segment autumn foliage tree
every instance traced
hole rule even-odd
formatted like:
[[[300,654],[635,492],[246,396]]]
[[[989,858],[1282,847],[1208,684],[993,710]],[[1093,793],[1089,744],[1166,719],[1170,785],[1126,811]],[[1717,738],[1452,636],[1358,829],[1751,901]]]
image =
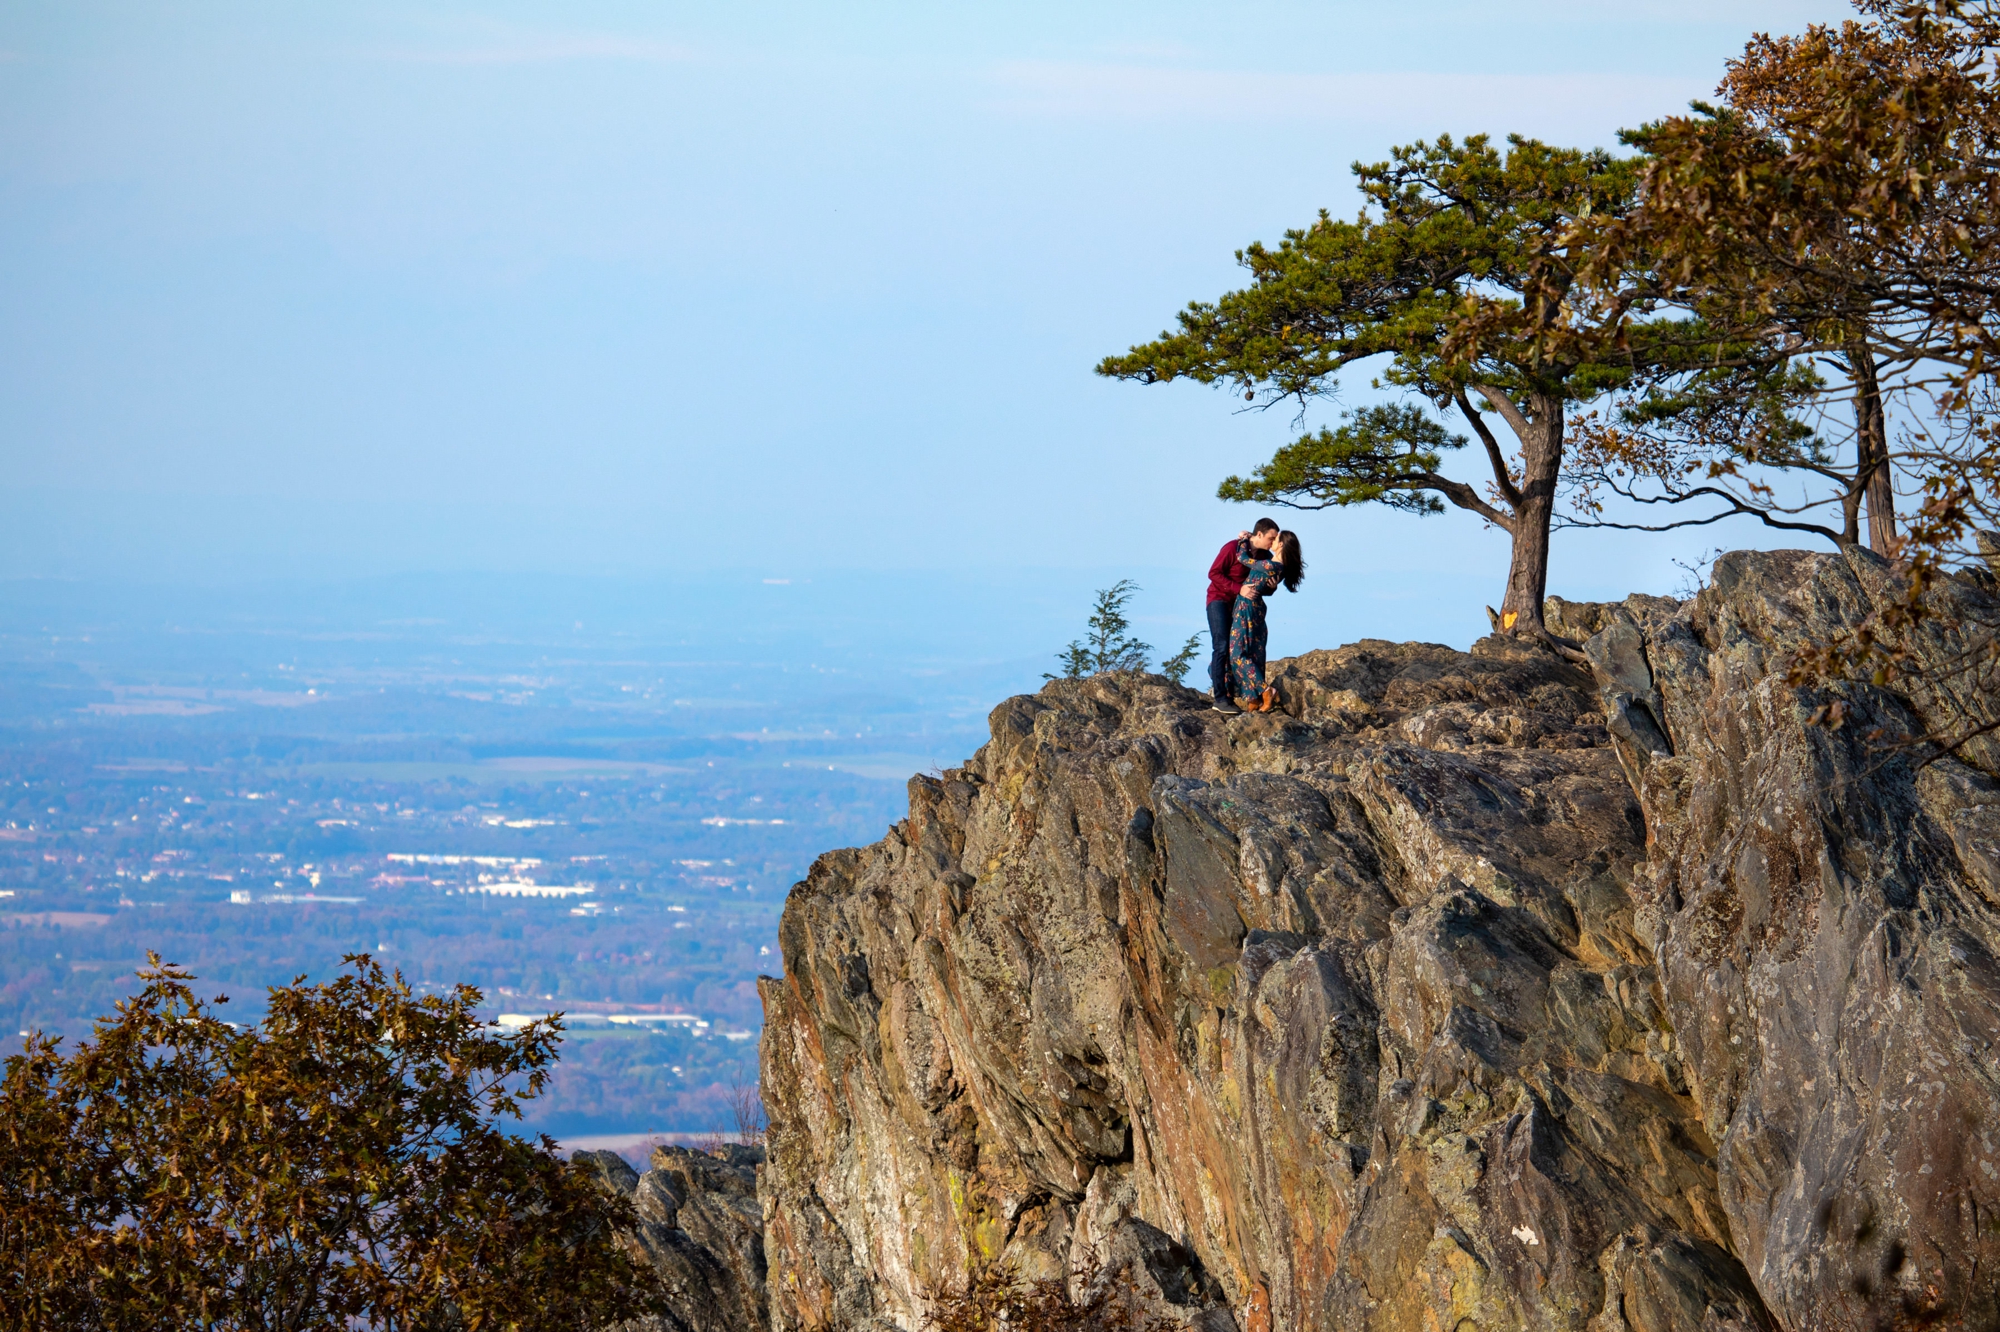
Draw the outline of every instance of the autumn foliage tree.
[[[1857,545],[1856,501],[1865,494],[1869,545],[1893,561],[1904,591],[1869,619],[1800,656],[1792,674],[1800,682],[1855,676],[1886,684],[1917,670],[1938,697],[1965,700],[1941,733],[1922,738],[1935,754],[2000,726],[1987,701],[2000,694],[2000,622],[1978,623],[1962,595],[1932,595],[1938,580],[1955,571],[1975,582],[1988,577],[1975,535],[2000,525],[2000,77],[2000,7],[1987,0],[1861,0],[1859,20],[1790,37],[1756,37],[1728,70],[1719,105],[1660,120],[1633,137],[1648,154],[1633,209],[1577,227],[1585,285],[1621,292],[1640,268],[1663,301],[1718,314],[1739,328],[1762,325],[1799,357],[1819,357],[1835,371],[1828,387],[1847,401],[1853,444],[1846,466],[1826,474],[1845,512],[1838,544]],[[1937,629],[1958,645],[1942,655],[1909,650],[1924,620],[1941,616]],[[1887,405],[1898,387],[1911,407],[1892,436]],[[1916,503],[1899,515],[1894,487],[1899,479]],[[1664,442],[1641,431],[1630,440],[1641,451]]]
[[[1942,86],[1899,97],[1889,83],[1950,72],[1954,60],[1933,26],[1850,22],[1781,37],[1757,35],[1726,69],[1718,102],[1625,134],[1646,155],[1640,205],[1589,237],[1586,281],[1608,273],[1620,284],[1643,257],[1657,304],[1721,322],[1736,334],[1724,357],[1691,360],[1623,404],[1618,421],[1587,432],[1587,492],[1602,487],[1643,505],[1692,506],[1706,514],[1618,524],[1662,529],[1740,515],[1849,546],[1865,542],[1880,555],[1899,548],[1891,420],[1897,403],[1921,411],[1929,390],[1952,387],[1952,342],[1943,307],[1921,293],[1943,274],[1919,272],[1953,248],[1934,232],[1938,159],[1955,135],[1931,141],[1908,117],[1920,104],[1942,109]],[[1913,169],[1931,185],[1898,191],[1890,183]],[[1795,483],[1782,497],[1772,481]],[[1910,281],[1883,280],[1899,268]]]
[[[195,995],[187,972],[153,958],[141,991],[72,1052],[39,1035],[8,1061],[0,1093],[0,1327],[124,1329],[572,1329],[594,1328],[657,1309],[657,1277],[619,1245],[617,1230],[632,1223],[630,1204],[556,1156],[553,1141],[526,1142],[501,1127],[545,1084],[561,1029],[553,1019],[498,1037],[476,1019],[477,990],[419,998],[363,955],[332,983],[273,988],[265,1020],[236,1027]]]
[[[1374,502],[1425,515],[1454,505],[1510,533],[1512,554],[1498,624],[1541,633],[1551,525],[1563,463],[1566,419],[1573,406],[1626,384],[1636,359],[1627,292],[1577,287],[1579,220],[1623,217],[1638,185],[1635,161],[1513,137],[1504,152],[1477,135],[1396,148],[1388,161],[1353,168],[1368,206],[1353,222],[1326,214],[1271,247],[1255,243],[1236,255],[1253,279],[1247,287],[1182,311],[1178,329],[1098,364],[1098,373],[1148,384],[1185,378],[1230,386],[1250,403],[1307,402],[1335,392],[1341,373],[1369,362],[1383,383],[1406,391],[1412,400],[1348,412],[1343,424],[1298,438],[1252,474],[1223,481],[1222,498],[1316,508]],[[1452,415],[1479,441],[1491,480],[1482,488],[1445,474],[1443,458],[1469,442],[1440,423]]]
[[[1888,440],[1891,403],[1919,391],[1920,382],[1893,359],[1880,357],[1860,333],[1839,346],[1816,342],[1783,325],[1723,331],[1694,316],[1683,322],[1675,356],[1659,356],[1603,414],[1595,409],[1572,417],[1563,486],[1571,502],[1559,526],[1663,532],[1746,517],[1776,531],[1823,539],[1838,548],[1862,544],[1865,512],[1868,543],[1885,555],[1895,547],[1896,521]]]

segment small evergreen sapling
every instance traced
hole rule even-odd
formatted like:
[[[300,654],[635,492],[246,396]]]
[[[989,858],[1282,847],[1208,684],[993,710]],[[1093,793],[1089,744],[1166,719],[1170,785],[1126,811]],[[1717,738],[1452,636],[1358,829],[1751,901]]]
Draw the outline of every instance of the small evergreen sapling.
[[[1110,588],[1096,591],[1094,610],[1087,622],[1089,632],[1086,639],[1072,641],[1058,656],[1064,668],[1060,676],[1045,672],[1043,679],[1077,679],[1103,672],[1144,672],[1153,646],[1129,636],[1130,624],[1122,608],[1141,587],[1126,578]],[[1181,649],[1162,663],[1161,673],[1180,684],[1199,650],[1200,635],[1191,635]]]
[[[1199,655],[1201,644],[1201,634],[1191,634],[1181,649],[1162,663],[1161,673],[1177,684],[1184,684],[1186,676],[1195,658]]]
[[[1132,671],[1143,670],[1152,645],[1129,637],[1130,622],[1123,613],[1123,607],[1140,588],[1133,580],[1123,579],[1109,589],[1096,591],[1094,610],[1087,622],[1089,632],[1085,640],[1073,640],[1059,655],[1064,667],[1062,677],[1045,672],[1044,679],[1066,678],[1073,679],[1107,671]]]

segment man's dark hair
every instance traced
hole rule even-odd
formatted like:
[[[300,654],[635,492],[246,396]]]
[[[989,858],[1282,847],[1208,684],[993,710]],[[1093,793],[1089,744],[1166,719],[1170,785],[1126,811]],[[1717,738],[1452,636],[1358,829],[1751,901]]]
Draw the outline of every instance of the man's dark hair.
[[[1259,517],[1252,529],[1254,534],[1261,534],[1280,530],[1279,524],[1268,517]]]

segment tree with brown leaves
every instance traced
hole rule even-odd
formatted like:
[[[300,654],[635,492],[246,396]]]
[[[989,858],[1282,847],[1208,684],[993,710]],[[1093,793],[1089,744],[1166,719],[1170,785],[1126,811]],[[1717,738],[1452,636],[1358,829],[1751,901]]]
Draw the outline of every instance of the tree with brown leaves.
[[[631,1205],[556,1156],[552,1140],[532,1143],[504,1132],[500,1123],[545,1086],[561,1029],[554,1018],[499,1037],[476,1019],[477,990],[421,998],[362,954],[347,957],[348,972],[328,984],[273,987],[265,1020],[251,1028],[226,1022],[191,990],[192,975],[153,956],[141,991],[68,1055],[56,1039],[32,1035],[0,1084],[0,1328],[219,1329],[585,1329],[657,1309],[657,1277],[622,1248],[616,1231],[632,1223]]]
[[[1975,534],[2000,524],[2000,82],[2000,4],[1861,0],[1861,20],[1792,37],[1755,37],[1724,78],[1721,104],[1659,121],[1630,137],[1648,153],[1634,209],[1578,224],[1582,283],[1623,292],[1635,271],[1648,272],[1656,300],[1760,338],[1776,375],[1816,359],[1831,377],[1789,385],[1794,407],[1842,403],[1847,447],[1840,463],[1813,449],[1768,449],[1769,431],[1702,440],[1675,432],[1672,412],[1620,423],[1643,427],[1605,443],[1613,469],[1657,478],[1696,463],[1745,492],[1758,465],[1816,478],[1844,518],[1830,533],[1841,546],[1857,544],[1856,515],[1865,495],[1871,548],[1894,561],[1902,590],[1860,625],[1799,656],[1791,675],[1800,684],[1859,678],[1889,684],[1915,671],[1931,676],[1938,697],[1972,702],[1948,708],[1925,737],[1894,737],[1942,754],[2000,725],[1982,704],[2000,685],[2000,622],[1939,578],[1976,583],[1989,576]],[[1955,647],[1943,656],[1911,650],[1921,623],[1938,616]],[[1800,422],[1775,396],[1766,423]],[[1778,512],[1766,493],[1732,509]],[[1727,415],[1731,385],[1704,401]],[[1898,479],[1917,503],[1897,514]],[[1890,404],[1900,397],[1905,407],[1892,438]]]

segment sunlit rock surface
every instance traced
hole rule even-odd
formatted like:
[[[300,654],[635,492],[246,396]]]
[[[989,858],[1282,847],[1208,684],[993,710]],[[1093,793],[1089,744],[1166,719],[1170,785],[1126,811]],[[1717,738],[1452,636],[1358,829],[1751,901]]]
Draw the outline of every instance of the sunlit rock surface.
[[[1815,699],[1782,684],[1781,661],[1802,635],[1856,619],[1887,578],[1877,561],[1789,553],[1726,556],[1697,600],[1551,606],[1553,624],[1589,642],[1586,668],[1536,646],[1491,637],[1470,652],[1371,640],[1274,664],[1284,714],[1223,718],[1194,693],[1146,676],[1053,683],[992,713],[992,740],[962,768],[910,783],[910,817],[872,847],[827,853],[793,892],[782,924],[783,978],[765,981],[764,1075],[771,1157],[758,1175],[774,1328],[919,1328],[930,1299],[988,1263],[1083,1290],[1114,1266],[1137,1277],[1162,1317],[1189,1328],[1635,1329],[1869,1328],[1900,1310],[1990,1318],[2000,1251],[2000,1099],[1992,1041],[2000,1019],[2000,800],[1990,744],[1914,773],[1859,738],[1804,725]],[[1862,721],[1924,706],[1860,689]]]

